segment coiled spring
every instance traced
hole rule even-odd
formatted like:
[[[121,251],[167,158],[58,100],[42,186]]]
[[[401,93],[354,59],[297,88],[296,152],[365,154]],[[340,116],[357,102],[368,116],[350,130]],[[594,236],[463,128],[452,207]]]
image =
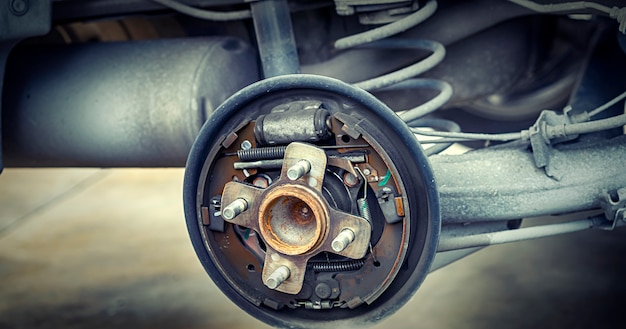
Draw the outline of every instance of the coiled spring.
[[[338,272],[355,271],[363,267],[365,260],[352,260],[350,261],[328,262],[319,262],[309,263],[310,267],[316,272]]]
[[[361,176],[363,180],[363,197],[356,200],[357,205],[359,214],[371,224],[372,224],[372,218],[369,206],[367,199],[367,191],[368,187],[367,178],[359,168],[360,167],[355,167],[355,169]]]
[[[381,90],[396,90],[422,88],[437,90],[439,94],[430,100],[414,108],[408,109],[399,116],[411,127],[419,119],[443,106],[452,97],[453,91],[452,86],[445,81],[430,79],[414,78],[439,64],[445,56],[445,48],[441,43],[428,40],[398,39],[384,39],[414,27],[427,19],[434,14],[437,8],[437,0],[429,0],[424,6],[414,13],[395,22],[376,28],[340,39],[335,42],[335,49],[345,49],[354,47],[367,48],[404,49],[418,49],[430,51],[431,55],[413,64],[390,73],[353,84],[358,87],[368,91]],[[442,147],[440,147],[431,151],[441,152]]]
[[[271,159],[279,159],[284,157],[286,146],[274,146],[270,147],[252,148],[245,150],[238,150],[237,153],[238,156],[241,161],[253,161]]]
[[[372,218],[368,202],[365,198],[359,198],[361,199],[357,199],[357,203],[359,212],[359,214],[369,222],[372,223]]]

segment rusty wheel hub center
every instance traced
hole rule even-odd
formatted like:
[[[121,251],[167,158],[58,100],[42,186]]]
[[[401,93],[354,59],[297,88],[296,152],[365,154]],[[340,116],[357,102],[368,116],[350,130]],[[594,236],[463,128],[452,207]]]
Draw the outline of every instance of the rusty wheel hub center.
[[[291,294],[297,294],[302,288],[308,260],[321,252],[330,252],[353,259],[359,259],[365,256],[371,236],[371,224],[364,218],[330,208],[322,195],[322,189],[327,162],[325,151],[309,144],[292,143],[286,148],[280,177],[272,187],[262,189],[237,182],[230,182],[225,185],[222,196],[222,201],[226,206],[222,211],[223,218],[231,223],[250,228],[260,234],[267,247],[263,268],[263,282],[271,289]]]
[[[259,229],[266,243],[278,252],[288,255],[300,255],[313,250],[320,245],[326,236],[329,216],[327,206],[317,193],[312,192],[305,186],[293,184],[288,184],[272,189],[263,197],[259,209]]]

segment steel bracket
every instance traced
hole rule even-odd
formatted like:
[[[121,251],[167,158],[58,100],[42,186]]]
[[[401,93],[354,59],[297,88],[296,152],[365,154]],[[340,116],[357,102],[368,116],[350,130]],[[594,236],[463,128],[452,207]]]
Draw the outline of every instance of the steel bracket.
[[[559,131],[558,127],[563,127],[573,123],[572,117],[569,115],[570,107],[564,109],[563,114],[559,114],[551,110],[543,110],[534,125],[529,128],[528,132],[536,168],[544,168],[546,175],[559,181],[563,177],[563,172],[558,170],[550,160],[553,158],[554,153],[559,151],[553,149],[551,145],[575,139],[579,135],[567,135],[563,133],[553,137],[553,135],[548,133],[548,130],[555,131]]]
[[[601,206],[604,212],[606,219],[612,223],[611,230],[617,226],[626,222],[626,187],[616,190],[614,194],[608,192],[604,193],[604,197],[601,202]]]

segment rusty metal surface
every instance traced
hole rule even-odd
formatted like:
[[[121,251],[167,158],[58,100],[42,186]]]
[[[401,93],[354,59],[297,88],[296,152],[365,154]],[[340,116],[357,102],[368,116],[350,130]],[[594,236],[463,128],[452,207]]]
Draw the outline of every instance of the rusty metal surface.
[[[326,236],[329,220],[328,206],[321,196],[321,192],[309,189],[298,184],[284,184],[273,187],[268,193],[264,194],[258,212],[260,233],[265,238],[265,242],[277,251],[287,255],[299,255],[314,250]]]
[[[332,132],[336,136],[334,150],[338,151],[339,156],[328,157],[323,149],[309,144],[291,143],[288,147],[291,151],[285,150],[280,176],[265,189],[246,182],[247,176],[254,177],[258,173],[256,169],[247,169],[247,174],[235,167],[238,149],[243,141],[250,140],[255,148],[253,132],[254,122],[238,125],[237,129],[224,137],[230,142],[223,145],[225,157],[218,157],[216,166],[223,169],[219,175],[213,177],[212,187],[224,186],[222,193],[222,205],[226,206],[238,198],[244,198],[248,205],[246,210],[228,222],[235,225],[250,228],[265,245],[258,263],[249,258],[251,252],[257,254],[260,248],[248,239],[243,247],[235,239],[235,232],[205,232],[210,240],[221,241],[217,246],[227,262],[221,270],[235,273],[266,286],[269,276],[282,266],[290,268],[290,276],[273,290],[279,293],[287,293],[297,300],[309,293],[302,290],[307,271],[307,265],[313,258],[330,253],[353,259],[364,259],[363,265],[356,271],[338,272],[336,278],[341,284],[341,300],[345,300],[345,307],[356,308],[363,304],[375,301],[391,284],[399,271],[406,254],[410,224],[405,221],[392,225],[384,225],[376,246],[370,246],[372,225],[364,218],[329,207],[326,200],[320,198],[326,172],[325,167],[331,165],[359,178],[363,174],[367,179],[367,187],[372,195],[382,188],[379,184],[383,177],[380,173],[397,170],[389,160],[381,157],[384,152],[383,148],[349,118],[336,114],[331,120]],[[295,206],[300,202],[289,202],[289,196],[302,201],[313,214],[322,214],[328,218],[324,234],[321,230],[308,235],[309,239],[300,245],[294,242],[292,232],[279,233],[269,225],[264,225],[263,214],[271,212],[267,208],[277,201]],[[356,231],[355,240],[339,253],[333,250],[332,241],[343,229],[348,227]],[[311,163],[311,172],[293,181],[287,177],[287,170],[303,158]],[[263,291],[269,298],[249,300],[257,304],[269,304],[278,307],[287,301],[284,296],[276,295]],[[366,163],[353,163],[340,155],[349,152],[364,152]],[[391,175],[388,184],[401,191],[397,175]],[[261,277],[243,270],[250,266],[262,270]],[[324,235],[320,242],[317,234]],[[230,281],[235,287],[238,281]],[[399,194],[398,198],[403,199],[405,195]],[[210,194],[218,194],[217,189]],[[352,135],[347,138],[346,131]],[[264,201],[265,208],[261,209]]]
[[[225,185],[222,195],[222,204],[229,205],[237,200],[244,199],[248,208],[227,222],[249,228],[260,234],[267,246],[262,275],[263,282],[267,282],[269,276],[282,266],[289,268],[290,274],[275,290],[291,294],[297,294],[301,291],[308,261],[314,256],[322,252],[331,252],[354,259],[359,259],[365,256],[368,250],[372,228],[369,222],[363,218],[330,208],[327,201],[322,197],[322,187],[326,170],[327,157],[324,151],[312,145],[301,143],[292,143],[286,148],[280,178],[270,188],[262,189],[237,182],[230,182]],[[332,239],[347,227],[355,233],[354,239],[341,252],[332,249]],[[309,172],[296,180],[292,180],[287,177],[288,169],[302,160],[307,160],[311,164]]]

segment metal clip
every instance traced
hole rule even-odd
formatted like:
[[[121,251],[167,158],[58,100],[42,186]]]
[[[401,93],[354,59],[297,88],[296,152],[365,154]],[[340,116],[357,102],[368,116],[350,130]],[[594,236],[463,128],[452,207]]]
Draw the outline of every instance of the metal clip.
[[[601,202],[601,207],[603,208],[606,219],[612,222],[612,226],[611,229],[613,229],[621,222],[626,222],[626,187],[617,190],[614,196],[607,192],[604,194],[604,198]],[[617,200],[613,197],[617,195]]]

